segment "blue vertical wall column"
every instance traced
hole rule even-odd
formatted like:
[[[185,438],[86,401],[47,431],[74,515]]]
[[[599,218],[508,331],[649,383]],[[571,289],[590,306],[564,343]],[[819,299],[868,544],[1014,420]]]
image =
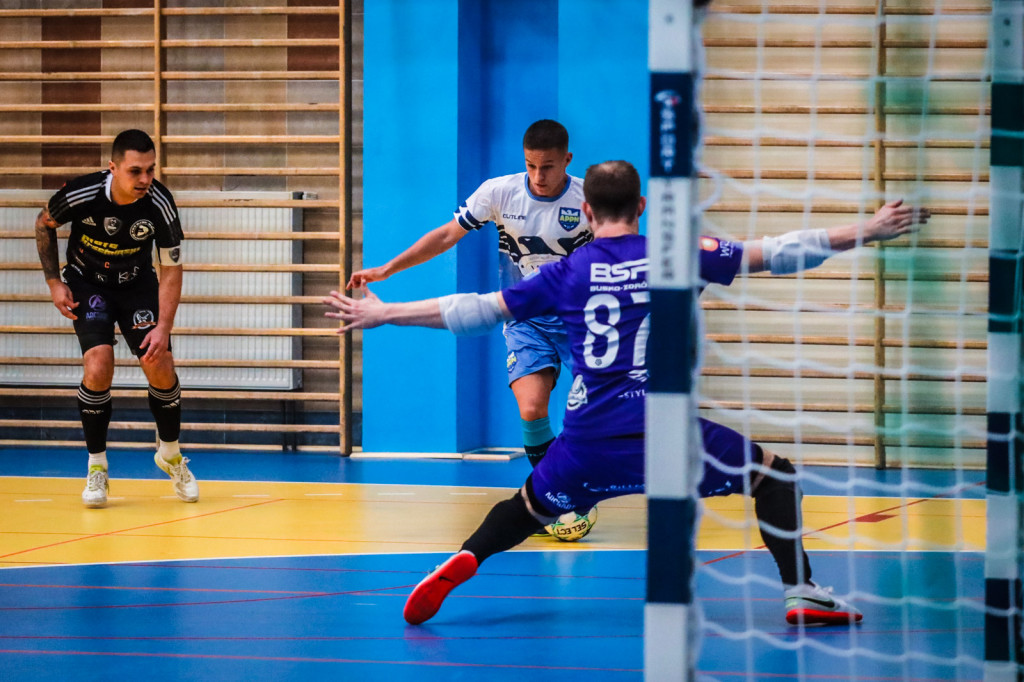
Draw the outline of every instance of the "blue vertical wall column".
[[[588,0],[375,0],[366,3],[364,30],[364,191],[363,264],[380,265],[452,216],[453,210],[486,178],[523,171],[521,139],[527,125],[540,118],[556,118],[568,126],[575,158],[568,172],[582,177],[588,165],[615,157],[630,160],[646,175],[647,13],[637,10],[636,0],[603,0],[599,11]],[[363,448],[368,451],[448,451],[521,444],[517,407],[506,380],[504,343],[499,331],[478,339],[455,339],[445,332],[390,328],[366,332],[363,344]],[[405,300],[461,292],[493,290],[497,285],[496,235],[492,225],[466,237],[452,251],[370,288],[386,300]],[[569,381],[563,376],[551,401],[552,424],[559,428]]]
[[[485,179],[525,171],[522,144],[522,135],[531,123],[542,118],[559,118],[557,52],[560,37],[556,3],[549,0],[463,0],[461,4],[459,123],[459,201],[465,200]],[[503,335],[498,330],[482,339],[459,340],[460,367],[470,349],[480,354],[471,357],[482,359],[465,373],[465,381],[473,386],[460,386],[460,390],[476,391],[477,399],[463,404],[472,407],[460,428],[462,450],[474,447],[522,447],[522,435],[516,402],[507,382],[506,351]],[[460,241],[460,291],[489,291],[497,288],[497,237],[493,223]],[[551,403],[552,422],[557,428],[561,419],[568,382],[563,380]]]
[[[457,199],[458,139],[458,0],[375,0],[366,3],[364,22],[363,266],[381,265],[413,243],[423,233],[449,220]],[[448,452],[456,450],[457,363],[455,338],[446,331],[396,328],[382,328],[363,333],[363,447],[365,451]],[[457,282],[457,253],[453,250],[370,288],[385,300],[406,300],[454,293]]]

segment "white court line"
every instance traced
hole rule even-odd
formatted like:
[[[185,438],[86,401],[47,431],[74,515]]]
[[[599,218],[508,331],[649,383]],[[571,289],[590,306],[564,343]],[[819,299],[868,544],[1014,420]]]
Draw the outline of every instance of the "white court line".
[[[378,492],[378,496],[410,496],[415,495],[415,492]]]
[[[25,503],[46,502],[52,502],[52,499],[17,499],[13,502],[20,503]]]

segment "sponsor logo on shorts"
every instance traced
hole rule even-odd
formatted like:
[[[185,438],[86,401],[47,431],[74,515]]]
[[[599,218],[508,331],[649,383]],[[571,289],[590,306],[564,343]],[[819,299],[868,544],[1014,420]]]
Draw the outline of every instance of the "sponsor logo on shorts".
[[[606,486],[597,486],[587,482],[583,482],[583,487],[587,490],[596,493],[605,493],[628,494],[636,492],[643,492],[644,484],[613,484]]]
[[[567,231],[571,231],[577,228],[581,225],[581,210],[577,208],[568,208],[560,207],[558,220],[560,225]]]
[[[108,235],[112,236],[118,232],[122,224],[119,218],[113,217],[108,217],[104,219],[104,229]]]
[[[152,236],[155,232],[155,228],[151,222],[147,220],[139,220],[132,224],[132,225],[129,229],[129,233],[132,238],[137,241],[142,241]]]
[[[518,360],[514,352],[509,352],[506,361],[507,370],[510,374],[517,364]]]
[[[92,295],[89,299],[88,304],[91,309],[98,312],[105,311],[107,307],[107,303],[104,298],[100,295]]]
[[[575,506],[571,501],[568,495],[562,492],[557,493],[547,492],[545,494],[545,498],[556,506],[561,509],[570,509]]]
[[[85,320],[104,320],[108,319],[108,314],[105,312],[88,312],[85,316]]]
[[[146,329],[155,326],[155,316],[152,310],[145,309],[136,310],[133,316],[133,329]]]

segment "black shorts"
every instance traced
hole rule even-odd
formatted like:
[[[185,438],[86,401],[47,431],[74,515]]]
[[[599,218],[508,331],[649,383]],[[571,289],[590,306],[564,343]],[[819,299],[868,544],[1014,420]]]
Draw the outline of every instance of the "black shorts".
[[[73,323],[83,354],[88,350],[99,345],[115,345],[114,326],[115,321],[134,355],[141,356],[144,351],[139,347],[148,332],[154,328],[159,318],[159,306],[158,285],[156,281],[143,282],[121,289],[106,288],[91,284],[73,276],[65,276],[65,282],[71,290],[73,299],[80,304],[73,311],[77,318]]]

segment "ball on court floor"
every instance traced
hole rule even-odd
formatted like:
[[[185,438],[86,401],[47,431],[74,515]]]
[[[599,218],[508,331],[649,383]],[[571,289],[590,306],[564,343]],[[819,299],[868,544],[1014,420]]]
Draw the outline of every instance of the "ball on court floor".
[[[561,541],[570,542],[578,541],[584,537],[590,532],[597,520],[597,507],[595,506],[583,516],[574,511],[561,515],[555,522],[545,527],[549,534]]]

